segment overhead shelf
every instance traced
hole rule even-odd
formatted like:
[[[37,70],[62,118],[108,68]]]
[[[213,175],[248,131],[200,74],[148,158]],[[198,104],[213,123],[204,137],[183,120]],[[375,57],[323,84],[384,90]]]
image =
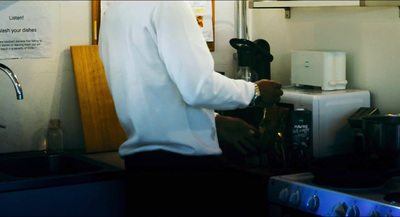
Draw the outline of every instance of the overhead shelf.
[[[400,8],[400,0],[381,1],[371,0],[358,0],[336,1],[331,0],[315,1],[310,1],[296,0],[292,1],[280,0],[254,0],[249,2],[249,8],[252,9],[285,8],[285,18],[290,18],[290,8],[295,7],[344,7],[349,6],[366,7],[364,6],[371,7],[396,6]]]
[[[250,8],[255,8],[253,9],[260,8],[275,8],[294,7],[312,7],[333,6],[360,6],[360,5],[359,1],[280,1],[272,0],[270,1],[251,1],[250,4]]]
[[[400,0],[383,1],[361,0],[336,1],[327,0],[321,1],[305,1],[299,0],[295,1],[275,0],[255,0],[253,1],[249,1],[250,5],[250,8],[271,8],[294,7],[313,7],[336,6],[400,6]]]

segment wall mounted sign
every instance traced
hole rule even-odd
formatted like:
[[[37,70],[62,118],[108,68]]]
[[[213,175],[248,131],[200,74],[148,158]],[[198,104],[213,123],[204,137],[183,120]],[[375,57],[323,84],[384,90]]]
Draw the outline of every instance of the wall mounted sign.
[[[51,57],[51,46],[52,42],[51,33],[51,27],[49,9],[46,3],[42,3],[18,1],[10,2],[9,1],[3,2],[0,2],[0,59],[15,59],[38,58]]]
[[[202,31],[210,51],[215,51],[215,16],[214,18],[215,12],[215,0],[209,0],[207,1],[188,1],[192,8],[196,16],[197,21]],[[97,46],[98,42],[98,35],[100,26],[101,18],[107,8],[112,1],[92,0],[92,11],[93,31],[92,44]]]
[[[213,42],[214,40],[213,25],[212,1],[189,1],[188,2],[192,8],[195,15],[200,28],[201,28],[204,37],[207,42]]]

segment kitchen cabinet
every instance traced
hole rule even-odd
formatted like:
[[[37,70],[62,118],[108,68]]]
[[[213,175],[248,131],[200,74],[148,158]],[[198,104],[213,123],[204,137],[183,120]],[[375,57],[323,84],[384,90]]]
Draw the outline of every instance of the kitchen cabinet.
[[[285,10],[285,18],[290,19],[290,9],[294,7],[347,7],[351,6],[356,7],[381,7],[396,6],[400,8],[400,0],[385,1],[363,0],[334,1],[327,0],[319,1],[305,1],[297,0],[299,1],[294,1],[264,0],[255,0],[249,2],[249,8],[254,9],[272,9],[281,8]]]

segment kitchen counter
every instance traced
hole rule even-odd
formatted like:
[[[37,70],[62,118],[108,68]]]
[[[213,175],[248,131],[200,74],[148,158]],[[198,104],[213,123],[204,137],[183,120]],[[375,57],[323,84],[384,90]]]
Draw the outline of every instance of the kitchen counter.
[[[267,216],[269,207],[268,196],[268,182],[270,177],[278,175],[300,173],[308,170],[305,168],[271,168],[241,163],[234,163],[232,162],[227,165],[236,171],[239,175],[235,181],[239,185],[231,191],[237,192],[237,200],[240,200],[242,205],[249,208],[249,216]],[[106,152],[104,153],[86,154],[85,156],[91,159],[112,165],[123,170],[124,166],[124,160],[120,158],[118,152]]]
[[[87,156],[83,152],[75,153],[47,154],[43,152],[25,152],[21,153],[16,153],[0,154],[0,203],[2,208],[1,213],[2,216],[125,216],[125,191],[124,169],[109,163],[110,158],[99,155]]]
[[[277,175],[289,174],[305,172],[309,171],[308,168],[301,167],[299,168],[271,168],[264,166],[260,166],[247,164],[233,163],[228,163],[228,166],[239,171],[261,176],[265,177],[269,177]],[[125,168],[124,164],[124,160],[120,157],[117,151],[113,152],[106,152],[102,153],[86,154],[85,156],[91,159],[103,162],[114,166],[121,169]]]
[[[293,174],[298,173],[307,172],[310,170],[307,168],[270,168],[263,166],[242,165],[240,164],[229,164],[230,167],[236,169],[236,170],[244,172],[262,177],[268,178],[272,176],[282,175]]]
[[[122,179],[124,175],[123,170],[120,166],[121,165],[108,163],[109,158],[94,155],[90,157],[83,154],[61,154],[76,159],[77,162],[82,162],[82,165],[87,167],[91,166],[92,170],[84,171],[84,167],[80,169],[81,171],[75,173],[72,168],[70,171],[63,172],[59,174],[51,174],[43,168],[48,164],[44,158],[45,154],[42,152],[25,152],[23,153],[16,153],[0,154],[0,192],[6,192],[32,189],[53,187],[57,186],[70,185],[102,181],[116,179]],[[53,166],[54,167],[63,162],[60,161],[66,161],[58,159]],[[73,164],[75,162],[66,162],[69,164]]]
[[[99,161],[105,163],[109,164],[118,168],[123,169],[125,168],[124,161],[119,155],[118,151],[113,151],[115,152],[108,152],[98,153],[86,154],[85,156],[91,159]]]
[[[124,159],[120,158],[118,152],[86,153],[79,151],[64,153],[67,158],[67,163],[55,160],[55,167],[58,163],[70,165],[78,171],[61,168],[60,174],[53,174],[43,171],[43,167],[49,164],[47,155],[41,152],[14,153],[8,154],[0,154],[0,202],[3,206],[2,214],[10,216],[26,216],[30,215],[43,216],[51,216],[114,215],[124,215],[125,203]],[[251,207],[251,216],[266,216],[268,207],[267,194],[268,181],[271,176],[284,174],[297,173],[299,169],[273,168],[263,167],[251,165],[231,163],[227,165],[240,174],[235,181],[239,184],[232,191],[238,192],[237,199],[242,201],[244,207]],[[37,157],[44,157],[45,161],[37,161]],[[21,204],[25,205],[24,209],[20,209]]]

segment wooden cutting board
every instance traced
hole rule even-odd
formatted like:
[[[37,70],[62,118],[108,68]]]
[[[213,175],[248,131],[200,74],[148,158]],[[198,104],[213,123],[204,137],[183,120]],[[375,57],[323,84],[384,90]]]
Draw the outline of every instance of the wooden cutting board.
[[[95,152],[113,151],[117,150],[122,143],[126,141],[127,137],[118,120],[113,101],[107,82],[103,65],[100,59],[97,45],[86,45],[84,46],[71,46],[71,50],[78,96],[80,105],[81,117],[82,121],[86,152],[90,153]]]

